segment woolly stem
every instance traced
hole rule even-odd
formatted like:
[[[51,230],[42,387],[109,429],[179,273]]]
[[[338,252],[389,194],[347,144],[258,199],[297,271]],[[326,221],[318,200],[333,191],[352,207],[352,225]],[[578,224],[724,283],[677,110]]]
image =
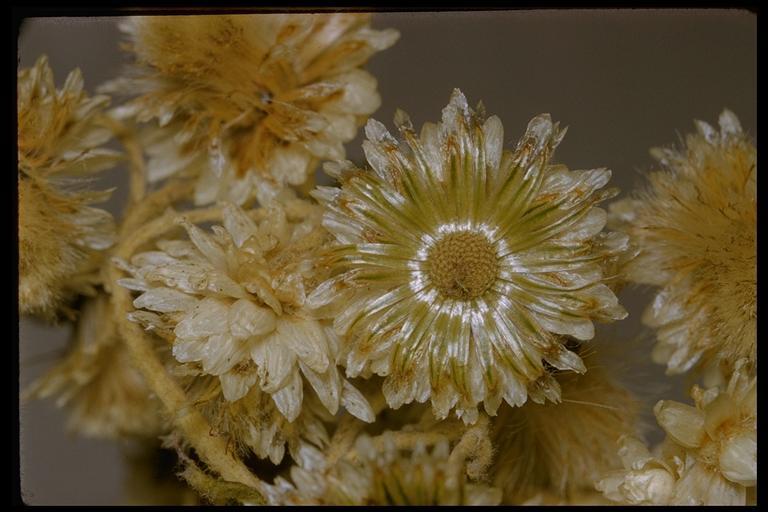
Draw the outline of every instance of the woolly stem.
[[[123,146],[127,153],[130,164],[130,199],[135,204],[139,203],[144,197],[146,193],[146,170],[144,161],[142,148],[136,137],[135,129],[108,116],[103,116],[101,120],[113,133]]]
[[[225,480],[240,483],[258,490],[263,503],[263,484],[240,460],[228,453],[225,442],[221,438],[210,435],[211,427],[202,415],[192,407],[187,407],[188,401],[184,391],[166,371],[145,334],[141,328],[127,319],[127,313],[131,308],[131,298],[128,290],[114,285],[112,293],[112,302],[119,332],[126,344],[136,366],[170,414],[176,427],[180,430],[201,459]],[[116,258],[127,259],[142,245],[161,233],[176,227],[172,220],[177,214],[169,208],[161,217],[147,223],[124,238],[113,254]],[[220,208],[208,208],[184,213],[190,222],[200,222],[220,217]],[[120,269],[113,263],[109,268],[109,283],[115,283],[120,276]],[[144,210],[137,207],[129,216],[138,215]],[[125,225],[136,224],[131,218],[127,218]]]

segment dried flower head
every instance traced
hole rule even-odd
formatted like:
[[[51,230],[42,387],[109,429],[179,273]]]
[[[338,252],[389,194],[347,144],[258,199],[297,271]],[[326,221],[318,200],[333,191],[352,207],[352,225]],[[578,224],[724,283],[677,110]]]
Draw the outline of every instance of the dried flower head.
[[[259,386],[252,386],[245,396],[233,401],[228,400],[222,395],[221,380],[188,368],[178,368],[176,372],[187,391],[187,395],[211,425],[211,433],[226,439],[229,450],[241,456],[247,456],[251,453],[276,465],[282,461],[286,452],[295,460],[308,443],[320,448],[325,448],[329,441],[325,423],[332,422],[333,418],[308,385],[303,384],[301,408],[295,419],[289,421],[277,406],[271,394],[261,390]]]
[[[108,212],[89,205],[107,200],[112,190],[98,191],[83,190],[83,185],[90,176],[114,165],[120,157],[120,153],[99,147],[111,138],[111,132],[99,121],[103,109],[110,100],[105,96],[87,97],[79,70],[70,73],[62,89],[56,89],[52,72],[45,56],[41,56],[33,68],[19,70],[17,87],[19,230],[19,304],[21,312],[53,316],[67,298],[78,293],[94,293],[93,286],[99,279],[93,273],[102,251],[113,244],[114,220]]]
[[[137,60],[132,78],[112,88],[140,95],[121,111],[143,121],[153,120],[168,128],[158,135],[148,170],[150,180],[160,179],[183,169],[200,174],[195,198],[199,205],[223,198],[242,204],[255,187],[286,184],[299,185],[307,179],[319,159],[344,158],[343,143],[353,139],[359,126],[380,104],[375,77],[359,68],[375,53],[391,46],[400,35],[394,30],[371,30],[369,14],[340,13],[336,14],[284,14],[130,17],[122,26],[130,38],[129,47]]]
[[[331,414],[335,414],[342,403],[352,413],[367,421],[372,421],[372,411],[360,393],[340,375],[336,367],[337,337],[328,323],[311,317],[305,312],[306,291],[311,290],[319,278],[313,260],[314,253],[325,243],[328,235],[320,224],[321,209],[308,202],[296,199],[283,206],[277,203],[253,212],[254,217],[230,203],[223,208],[223,226],[213,226],[211,235],[182,217],[179,221],[190,239],[162,240],[157,243],[159,250],[137,254],[124,268],[135,276],[117,281],[124,287],[142,292],[133,303],[137,309],[130,318],[170,338],[177,362],[186,363],[200,374],[218,377],[224,398],[232,403],[245,396],[253,386],[270,395],[276,407],[289,422],[295,420],[301,411],[305,378]]]
[[[501,499],[501,491],[480,483],[471,483],[464,474],[455,475],[451,473],[449,459],[450,452],[448,441],[441,441],[429,449],[421,442],[411,450],[399,450],[392,438],[384,434],[383,442],[377,445],[369,436],[363,435],[357,438],[354,449],[355,458],[342,460],[329,467],[321,452],[307,450],[303,457],[303,467],[295,466],[289,471],[292,483],[279,476],[275,481],[272,498],[276,503],[294,505],[456,505],[498,505]]]
[[[529,402],[518,408],[503,406],[493,421],[493,438],[495,450],[495,466],[492,470],[495,484],[504,491],[505,503],[520,503],[531,500],[559,501],[566,503],[579,499],[588,501],[594,497],[594,483],[608,471],[621,465],[615,446],[619,437],[635,433],[639,407],[637,399],[616,379],[605,359],[595,351],[583,356],[587,371],[584,375],[558,372],[556,377],[561,390],[561,402],[540,404]],[[590,350],[582,346],[581,351]]]
[[[743,132],[736,116],[726,109],[719,118],[720,132],[701,120],[696,123],[698,133],[689,135],[683,149],[656,149],[652,153],[665,169],[649,174],[649,187],[637,197],[624,200],[612,205],[612,213],[621,229],[626,230],[641,249],[639,256],[627,266],[628,277],[635,282],[662,287],[643,316],[643,322],[657,330],[658,342],[652,355],[658,363],[666,364],[669,373],[686,372],[700,361],[733,363],[740,358],[756,358],[756,149]]]
[[[156,437],[167,428],[160,410],[161,406],[157,399],[153,396],[140,373],[133,366],[128,353],[118,337],[107,296],[100,294],[96,297],[88,300],[82,308],[74,334],[72,347],[66,357],[55,366],[30,388],[29,395],[35,398],[57,397],[57,406],[66,406],[69,410],[69,428],[85,436],[110,438],[128,436]]]
[[[431,401],[436,416],[443,419],[454,406],[458,415],[471,424],[478,417],[477,404],[483,401],[487,412],[494,415],[503,399],[515,407],[526,402],[530,387],[537,382],[556,394],[545,377],[545,362],[559,369],[584,372],[582,360],[561,343],[560,333],[585,341],[594,335],[592,320],[622,319],[626,313],[603,280],[602,261],[626,247],[625,235],[601,232],[606,220],[606,211],[593,206],[614,193],[603,189],[611,174],[607,169],[575,171],[548,162],[564,134],[545,114],[534,118],[514,151],[504,151],[502,122],[494,116],[485,120],[469,108],[462,92],[455,90],[439,124],[425,124],[419,137],[402,110],[394,117],[405,142],[398,142],[379,121],[368,121],[364,148],[371,170],[356,169],[349,163],[327,165],[326,170],[341,181],[341,188],[319,187],[314,195],[328,206],[323,224],[336,236],[337,246],[332,256],[337,275],[319,287],[307,301],[318,309],[337,304],[336,330],[348,337],[344,347],[348,376],[374,373],[385,376],[383,391],[390,407],[396,408],[405,403]]]
[[[668,435],[656,457],[651,456],[646,447],[636,439],[623,439],[620,454],[624,461],[625,470],[607,475],[597,487],[611,500],[634,504],[714,505],[744,505],[751,500],[751,490],[756,484],[757,469],[756,454],[756,379],[746,371],[745,360],[741,360],[725,388],[711,388],[705,391],[695,386],[692,393],[695,406],[664,400],[657,403],[654,409],[658,423]]]

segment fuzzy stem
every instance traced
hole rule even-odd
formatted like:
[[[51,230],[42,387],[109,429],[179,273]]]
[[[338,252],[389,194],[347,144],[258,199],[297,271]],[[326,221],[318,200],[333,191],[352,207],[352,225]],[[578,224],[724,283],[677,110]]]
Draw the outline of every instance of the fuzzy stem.
[[[212,469],[219,473],[223,479],[232,482],[238,482],[256,489],[263,495],[263,484],[241,461],[228,453],[225,442],[221,438],[210,435],[211,428],[203,416],[193,408],[187,407],[188,401],[184,391],[166,371],[141,328],[128,320],[126,314],[131,308],[131,298],[128,290],[114,285],[112,292],[112,302],[119,331],[131,354],[135,365],[143,375],[149,385],[171,415],[175,424],[203,461]],[[142,245],[157,235],[177,226],[172,221],[176,214],[170,208],[161,217],[147,223],[124,238],[113,254],[118,258],[127,259]],[[220,217],[220,208],[208,208],[184,213],[190,222],[199,222]],[[115,283],[121,272],[117,266],[113,264],[109,268],[109,283]],[[127,218],[125,225],[136,223]],[[133,215],[140,213],[142,209],[135,209]]]
[[[127,153],[130,164],[130,199],[134,204],[138,204],[144,197],[146,193],[146,169],[144,161],[142,148],[137,139],[136,135],[135,128],[127,125],[117,120],[105,115],[100,119],[113,133],[123,146]]]

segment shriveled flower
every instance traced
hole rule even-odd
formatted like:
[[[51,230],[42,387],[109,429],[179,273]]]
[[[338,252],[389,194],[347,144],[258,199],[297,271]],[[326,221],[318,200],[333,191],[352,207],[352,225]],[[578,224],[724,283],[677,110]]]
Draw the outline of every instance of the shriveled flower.
[[[465,474],[451,474],[449,460],[450,451],[448,441],[439,442],[429,450],[424,444],[419,444],[412,450],[399,450],[391,437],[385,439],[383,446],[378,446],[366,434],[359,436],[355,443],[355,457],[342,460],[329,467],[322,453],[308,449],[303,455],[303,466],[293,466],[290,471],[291,482],[281,477],[276,478],[270,497],[274,504],[306,505],[499,505],[502,493],[497,489],[481,483],[471,483]]]
[[[159,401],[153,396],[139,371],[133,367],[129,353],[117,334],[107,295],[101,294],[87,301],[83,307],[74,334],[73,344],[68,355],[32,386],[28,393],[30,397],[38,398],[57,397],[57,405],[69,408],[69,428],[85,436],[108,438],[128,436],[156,437],[166,429]]]
[[[176,360],[188,364],[196,373],[218,377],[224,399],[231,402],[242,399],[254,385],[270,396],[278,410],[291,423],[301,413],[305,379],[330,413],[335,414],[341,404],[361,420],[372,421],[373,414],[366,400],[339,372],[336,365],[337,337],[328,322],[313,318],[305,312],[306,292],[312,289],[321,277],[313,260],[314,253],[325,243],[328,235],[320,224],[321,212],[318,206],[296,199],[284,206],[277,204],[248,213],[231,204],[223,206],[223,226],[213,226],[211,235],[181,217],[179,222],[186,229],[189,239],[162,240],[157,242],[158,250],[137,254],[124,267],[135,277],[119,280],[120,285],[142,293],[132,302],[137,310],[129,317],[170,338]]]
[[[104,210],[95,208],[91,204],[106,201],[112,190],[96,191],[85,190],[84,185],[92,175],[113,166],[120,158],[120,153],[100,147],[112,137],[111,133],[99,120],[110,99],[106,96],[88,97],[83,90],[83,80],[78,69],[70,72],[62,89],[56,89],[52,72],[45,56],[41,56],[33,68],[19,70],[17,88],[19,228],[19,307],[21,312],[53,316],[67,298],[78,293],[94,293],[93,286],[99,279],[93,273],[102,251],[113,244],[114,222],[111,214]]]
[[[635,282],[662,287],[642,317],[645,323],[656,329],[658,341],[653,353],[654,361],[666,365],[669,373],[683,373],[698,363],[732,363],[741,358],[756,358],[756,149],[743,132],[738,119],[726,109],[719,118],[720,131],[705,123],[697,120],[698,133],[689,135],[683,149],[656,149],[651,152],[661,163],[663,170],[649,174],[649,187],[637,196],[612,205],[611,210],[617,226],[627,231],[641,249],[639,256],[627,266],[628,277]]]
[[[255,385],[249,389],[246,395],[234,401],[227,400],[223,395],[220,380],[193,368],[181,367],[176,370],[177,376],[186,388],[189,399],[210,423],[212,434],[226,438],[228,450],[245,457],[251,452],[275,465],[282,461],[286,452],[295,460],[308,444],[325,449],[329,440],[325,423],[333,422],[333,417],[307,384],[303,384],[301,409],[296,417],[290,422],[277,407],[271,395]]]
[[[466,422],[475,422],[479,402],[493,416],[503,399],[515,407],[527,402],[529,387],[545,376],[545,362],[559,369],[582,372],[586,369],[578,356],[564,347],[558,333],[588,341],[594,334],[592,320],[614,320],[627,315],[603,280],[602,262],[627,246],[625,235],[601,232],[606,220],[606,211],[593,206],[614,193],[603,189],[612,174],[606,169],[574,171],[548,162],[564,134],[547,114],[534,118],[514,151],[503,151],[503,126],[495,115],[485,120],[469,108],[462,92],[455,90],[439,124],[425,124],[419,137],[401,110],[394,117],[405,142],[398,142],[379,121],[368,121],[364,148],[371,170],[360,170],[347,163],[327,165],[326,170],[341,181],[341,188],[319,187],[315,194],[327,207],[324,224],[336,237],[334,271],[338,274],[318,288],[307,301],[316,308],[337,306],[336,330],[349,338],[344,348],[348,376],[377,374],[387,376],[382,389],[391,408],[407,403],[431,401],[436,416],[443,419],[453,407]],[[544,391],[556,396],[556,389],[546,380]]]
[[[369,13],[336,13],[332,14],[280,14],[129,17],[121,26],[130,38],[129,47],[136,59],[133,76],[106,89],[140,95],[120,110],[121,114],[134,116],[140,121],[156,121],[164,130],[156,136],[156,147],[149,149],[148,175],[151,182],[182,171],[199,175],[195,197],[198,205],[224,198],[242,204],[257,187],[304,183],[320,159],[344,158],[343,143],[353,139],[360,124],[381,105],[375,77],[359,68],[375,53],[391,46],[400,35],[394,30],[371,30]]]
[[[611,500],[637,504],[709,505],[744,505],[751,501],[751,491],[756,485],[757,468],[756,457],[756,377],[749,377],[742,359],[725,389],[711,388],[705,391],[695,386],[693,392],[695,407],[672,401],[659,401],[654,409],[658,423],[668,435],[657,457],[651,457],[643,444],[636,440],[625,440],[620,453],[624,460],[625,471],[607,475],[598,488]]]
[[[531,500],[552,503],[567,503],[577,500],[588,501],[595,497],[594,483],[608,471],[622,466],[616,451],[617,439],[635,433],[639,407],[638,400],[620,383],[597,350],[583,357],[588,371],[582,375],[571,373],[556,373],[557,382],[561,389],[560,403],[537,404],[530,401],[521,407],[514,408],[503,405],[493,422],[494,466],[492,470],[495,485],[504,490],[504,502],[517,504]],[[586,351],[590,349],[581,345],[576,350]]]

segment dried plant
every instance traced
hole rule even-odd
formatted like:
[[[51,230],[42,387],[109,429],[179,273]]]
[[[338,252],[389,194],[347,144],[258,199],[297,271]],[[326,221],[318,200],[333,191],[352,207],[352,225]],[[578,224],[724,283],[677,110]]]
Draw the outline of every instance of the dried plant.
[[[272,14],[130,17],[121,24],[131,65],[89,98],[76,69],[58,90],[45,58],[18,73],[19,312],[74,323],[72,342],[66,356],[25,393],[34,398],[54,397],[69,410],[71,428],[83,435],[135,440],[129,485],[139,502],[286,505],[749,504],[756,500],[756,150],[732,112],[721,114],[719,131],[700,121],[683,148],[656,150],[662,169],[652,171],[647,188],[604,209],[598,206],[616,195],[609,169],[570,170],[553,157],[566,132],[545,113],[532,118],[518,143],[507,148],[502,121],[454,89],[439,121],[416,129],[403,111],[395,113],[398,138],[370,116],[380,105],[376,79],[363,68],[370,57],[396,43],[398,31],[371,29],[370,14]],[[642,438],[639,416],[646,405],[622,380],[634,362],[604,348],[623,339],[595,340],[595,322],[616,322],[628,316],[616,296],[627,282],[659,288],[643,319],[659,338],[652,357],[674,374],[694,369],[693,406],[662,399],[653,410],[667,438],[652,450]],[[106,200],[112,190],[98,191],[91,178],[122,160],[129,164],[129,200],[119,220],[91,205]],[[345,160],[345,147],[363,125],[366,166]],[[313,177],[320,163],[335,184],[315,187]],[[112,137],[124,146],[121,152],[103,148]],[[148,456],[158,452],[171,464],[155,465]]]

